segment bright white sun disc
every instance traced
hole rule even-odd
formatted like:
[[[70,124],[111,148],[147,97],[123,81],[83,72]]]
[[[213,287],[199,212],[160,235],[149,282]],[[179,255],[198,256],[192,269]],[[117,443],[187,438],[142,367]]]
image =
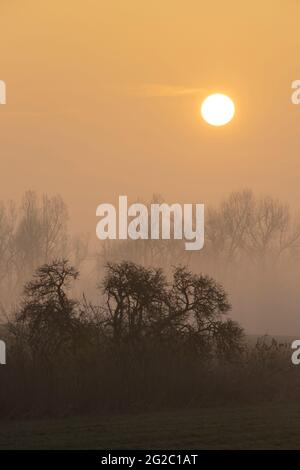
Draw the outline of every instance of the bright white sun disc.
[[[226,95],[218,93],[214,93],[216,94],[209,95],[203,102],[201,106],[201,114],[204,120],[209,124],[215,126],[221,126],[226,124],[231,121],[235,113],[235,107],[233,101]]]

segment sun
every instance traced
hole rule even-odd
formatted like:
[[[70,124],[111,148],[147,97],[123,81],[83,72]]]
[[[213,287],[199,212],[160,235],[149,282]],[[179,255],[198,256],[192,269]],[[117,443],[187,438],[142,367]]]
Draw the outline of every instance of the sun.
[[[216,93],[206,97],[201,106],[201,114],[204,120],[209,124],[215,126],[222,126],[230,122],[234,116],[235,112],[235,107],[234,102],[227,95]]]

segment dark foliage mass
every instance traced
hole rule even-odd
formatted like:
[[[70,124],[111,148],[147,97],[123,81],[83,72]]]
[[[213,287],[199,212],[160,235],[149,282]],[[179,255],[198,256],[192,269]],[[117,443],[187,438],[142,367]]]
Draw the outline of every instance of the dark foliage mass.
[[[172,347],[186,347],[190,350],[194,349],[197,354],[208,355],[213,351],[221,353],[235,353],[239,349],[242,332],[238,325],[231,320],[222,318],[230,309],[226,294],[221,286],[208,276],[194,275],[184,268],[179,267],[174,270],[172,283],[169,287],[161,269],[148,269],[129,262],[123,262],[118,264],[107,264],[107,271],[103,284],[103,290],[106,306],[103,311],[109,333],[115,343],[126,342],[132,344],[144,342],[157,342],[168,343]]]
[[[254,348],[247,347],[241,327],[229,318],[230,305],[225,290],[215,280],[207,276],[194,274],[182,267],[174,268],[171,280],[167,280],[161,269],[147,268],[132,262],[107,263],[105,276],[99,286],[100,302],[96,305],[84,298],[80,301],[70,298],[70,287],[80,274],[67,260],[56,260],[37,269],[33,278],[25,287],[22,300],[9,324],[9,366],[2,370],[3,382],[1,389],[0,409],[2,416],[37,416],[136,410],[175,406],[180,407],[200,405],[210,402],[279,398],[288,394],[282,378],[294,372],[285,366],[289,364],[285,356],[285,348],[276,343],[258,342]]]

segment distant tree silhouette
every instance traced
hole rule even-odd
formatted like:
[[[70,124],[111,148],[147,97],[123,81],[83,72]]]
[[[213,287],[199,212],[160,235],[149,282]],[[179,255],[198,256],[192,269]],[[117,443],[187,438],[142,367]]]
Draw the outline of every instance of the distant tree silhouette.
[[[20,209],[18,224],[15,235],[15,242],[17,255],[16,260],[17,264],[27,268],[30,276],[37,267],[42,264],[51,262],[51,260],[65,256],[67,244],[67,228],[68,212],[65,204],[60,196],[48,197],[45,193],[40,199],[34,191],[27,191],[24,195]]]
[[[216,209],[209,209],[206,221],[206,229],[207,245],[211,257],[226,270],[230,266],[238,263],[244,258],[251,263],[256,262],[260,267],[268,260],[273,262],[289,252],[298,250],[300,237],[300,221],[298,217],[292,217],[289,206],[269,196],[257,197],[249,190],[231,193]]]
[[[97,257],[97,269],[100,274],[106,264],[112,262],[120,262],[124,260],[130,261],[147,267],[154,266],[161,267],[165,270],[170,268],[174,259],[179,263],[185,264],[190,256],[190,252],[185,251],[183,240],[164,240],[166,239],[153,240],[150,238],[145,240],[141,239],[135,240],[105,240],[102,244]],[[148,226],[151,226],[151,204],[162,204],[166,202],[162,196],[158,194],[153,194],[151,201],[148,203],[140,199],[138,200],[147,206],[149,215]],[[170,216],[173,223],[174,215],[171,211]]]

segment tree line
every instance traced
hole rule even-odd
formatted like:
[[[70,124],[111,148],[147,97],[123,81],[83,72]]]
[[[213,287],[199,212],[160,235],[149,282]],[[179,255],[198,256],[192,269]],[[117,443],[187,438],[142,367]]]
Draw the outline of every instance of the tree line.
[[[300,385],[299,376],[292,367],[286,345],[260,339],[253,345],[249,344],[240,325],[229,317],[231,306],[224,288],[211,277],[194,273],[182,266],[175,267],[171,278],[166,276],[161,268],[147,268],[132,262],[107,263],[102,281],[98,284],[99,300],[96,304],[84,296],[79,300],[71,296],[72,283],[78,280],[79,272],[67,259],[58,259],[37,268],[31,280],[25,285],[22,297],[7,327],[7,365],[1,369],[0,412],[2,416],[53,416],[153,409],[165,409],[169,407],[187,407],[228,402],[247,402],[296,397]]]
[[[286,263],[294,266],[299,259],[300,237],[300,219],[292,213],[288,205],[270,196],[257,197],[248,189],[231,194],[215,207],[205,207],[205,246],[201,251],[193,253],[185,252],[182,240],[140,240],[108,241],[89,244],[86,234],[74,236],[70,233],[68,225],[69,218],[67,206],[59,195],[51,197],[45,194],[40,197],[33,191],[26,191],[19,205],[11,201],[0,203],[0,288],[2,313],[6,312],[22,292],[22,287],[30,278],[36,268],[57,258],[67,258],[78,267],[87,262],[95,285],[98,278],[102,276],[106,262],[127,260],[146,266],[160,266],[169,274],[175,258],[181,265],[187,265],[194,271],[202,270],[221,280],[233,277],[243,268],[249,271],[280,267]],[[160,196],[154,196],[151,203],[161,203],[164,199]]]

